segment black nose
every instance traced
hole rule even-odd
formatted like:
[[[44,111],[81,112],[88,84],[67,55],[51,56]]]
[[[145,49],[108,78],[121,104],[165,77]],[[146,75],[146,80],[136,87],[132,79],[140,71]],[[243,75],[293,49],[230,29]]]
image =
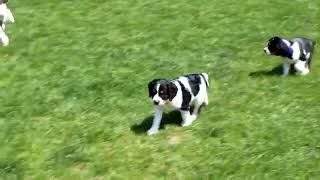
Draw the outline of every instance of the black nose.
[[[265,54],[266,53],[266,49],[264,49]]]
[[[153,101],[155,105],[158,105],[159,103],[159,101]]]

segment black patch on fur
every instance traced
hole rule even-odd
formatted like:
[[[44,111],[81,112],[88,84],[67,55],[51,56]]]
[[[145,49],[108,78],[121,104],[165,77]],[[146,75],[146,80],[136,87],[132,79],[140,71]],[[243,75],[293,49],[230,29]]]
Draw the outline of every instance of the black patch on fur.
[[[201,81],[201,76],[200,78],[199,74],[189,74],[184,77],[187,77],[189,84],[191,88],[192,94],[195,96],[199,93]]]
[[[209,88],[209,86],[207,80],[203,74],[200,74],[200,77],[201,75],[204,80],[206,84],[206,87]]]
[[[168,88],[169,100],[172,101],[172,99],[176,96],[178,89],[177,87],[173,82],[169,82],[168,84]]]
[[[148,87],[149,93],[149,97],[151,97],[151,98],[157,93],[156,86],[159,80],[160,82],[160,79],[159,79],[156,79],[152,80],[150,83],[149,81]]]
[[[159,88],[159,92],[158,92],[160,97],[164,100],[168,100],[172,101],[172,99],[176,96],[178,89],[174,83],[172,82],[168,82],[168,81],[164,83],[161,83]]]
[[[183,110],[188,111],[186,110],[190,110],[190,106],[191,96],[190,92],[186,89],[184,85],[178,80],[179,83],[181,87],[182,95],[182,104],[180,109]]]

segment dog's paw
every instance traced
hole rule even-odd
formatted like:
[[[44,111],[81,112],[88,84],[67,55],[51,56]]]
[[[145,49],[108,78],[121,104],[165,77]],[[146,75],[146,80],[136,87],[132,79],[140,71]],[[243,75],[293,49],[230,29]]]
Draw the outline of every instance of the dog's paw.
[[[197,116],[195,115],[191,115],[189,119],[189,121],[194,122],[192,121],[196,120]]]
[[[160,131],[157,129],[149,129],[147,132],[148,135],[150,136],[158,133]]]
[[[186,127],[191,125],[192,123],[192,121],[190,120],[186,121],[183,121],[181,124],[182,127]]]
[[[305,76],[303,75],[307,75],[309,72],[309,70],[308,69],[304,69],[306,70],[302,71],[300,75]]]

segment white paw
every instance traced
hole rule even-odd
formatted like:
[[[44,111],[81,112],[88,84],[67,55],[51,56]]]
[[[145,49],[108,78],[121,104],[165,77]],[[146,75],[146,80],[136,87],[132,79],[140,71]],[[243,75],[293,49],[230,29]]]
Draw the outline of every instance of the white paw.
[[[302,76],[303,74],[303,76],[308,74],[309,72],[309,70],[307,69],[301,73]]]
[[[149,136],[152,135],[156,134],[160,131],[157,129],[149,129],[147,132],[147,133]]]
[[[192,123],[197,117],[196,115],[191,115],[189,119]]]
[[[182,127],[186,127],[191,125],[192,123],[193,122],[189,120],[187,121],[183,121],[181,125]]]

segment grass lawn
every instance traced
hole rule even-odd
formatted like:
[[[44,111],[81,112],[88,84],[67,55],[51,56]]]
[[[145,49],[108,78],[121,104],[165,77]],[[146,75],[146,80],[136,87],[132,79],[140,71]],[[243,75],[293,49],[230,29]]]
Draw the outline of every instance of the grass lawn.
[[[272,0],[268,1],[250,0],[245,1],[233,0],[134,0],[46,1],[32,0],[24,1],[10,0],[8,4],[16,19],[16,24],[7,24],[7,33],[11,40],[8,47],[0,47],[0,179],[158,179],[320,179],[320,8],[320,0]],[[209,104],[191,127],[183,128],[178,124],[181,119],[179,113],[167,113],[164,118],[163,128],[158,135],[148,137],[145,132],[151,125],[153,110],[151,101],[148,97],[147,83],[156,78],[172,78],[192,72],[207,72],[210,77]],[[280,58],[264,55],[263,48],[273,34],[288,38],[303,36],[317,40],[317,44],[310,74],[304,77],[294,76],[283,78],[277,73],[281,62]]]

